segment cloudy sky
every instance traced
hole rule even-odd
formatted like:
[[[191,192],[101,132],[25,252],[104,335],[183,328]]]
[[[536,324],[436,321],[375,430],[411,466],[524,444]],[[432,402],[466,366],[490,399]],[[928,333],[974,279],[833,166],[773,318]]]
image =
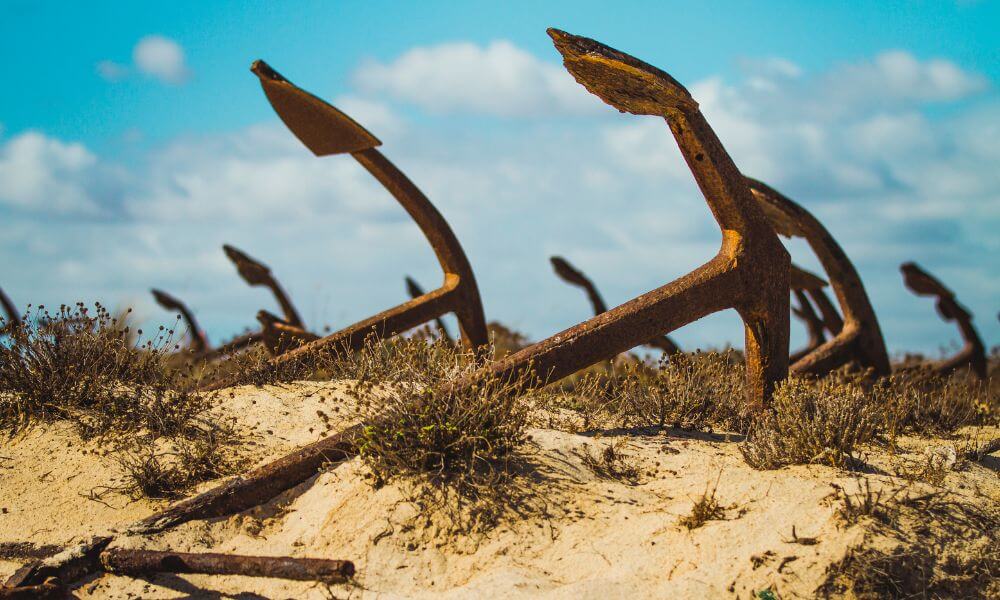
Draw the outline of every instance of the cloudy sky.
[[[1000,10],[994,2],[813,3],[656,3],[656,7],[607,2],[497,3],[318,3],[312,4],[175,2],[160,8],[129,2],[46,4],[1,0],[0,49],[5,62],[0,109],[0,285],[19,305],[99,300],[113,306],[133,305],[146,320],[172,320],[152,303],[147,289],[161,287],[190,303],[213,342],[251,325],[257,308],[275,309],[265,290],[246,288],[220,249],[231,242],[270,265],[291,293],[310,327],[340,327],[405,300],[403,277],[411,274],[430,289],[441,279],[433,254],[405,213],[347,156],[315,158],[280,124],[247,67],[262,57],[292,81],[350,113],[384,142],[382,150],[422,188],[451,223],[474,265],[489,320],[500,320],[538,340],[590,316],[584,295],[553,277],[547,258],[562,254],[593,278],[612,306],[676,278],[714,255],[721,237],[662,120],[622,115],[593,98],[566,74],[544,31],[549,25],[598,39],[665,69],[688,87],[742,171],[782,190],[816,214],[839,239],[863,275],[891,350],[933,352],[957,342],[955,329],[936,318],[931,300],[913,296],[903,287],[898,264],[913,259],[944,280],[971,309],[988,346],[1000,342],[1000,92]],[[674,336],[685,348],[743,344],[738,318],[725,312],[685,327]],[[805,246],[792,242],[793,259],[807,268],[819,268]],[[801,326],[793,322],[793,347],[805,339]]]

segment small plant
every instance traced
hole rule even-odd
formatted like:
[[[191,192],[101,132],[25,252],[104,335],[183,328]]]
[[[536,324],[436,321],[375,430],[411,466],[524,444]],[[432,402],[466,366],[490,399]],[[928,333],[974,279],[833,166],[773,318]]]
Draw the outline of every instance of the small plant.
[[[878,383],[873,390],[873,395],[878,403],[886,407],[888,432],[894,435],[906,432],[948,434],[965,425],[982,424],[995,424],[1000,422],[1000,397],[991,388],[991,383],[981,381],[962,371],[943,378],[926,370],[914,369],[892,375]]]
[[[600,453],[595,454],[588,448],[584,450],[582,457],[583,464],[589,468],[599,477],[604,479],[625,481],[629,483],[635,483],[640,479],[641,470],[630,455],[623,453],[622,448],[626,445],[623,440],[606,445]]]
[[[516,451],[526,440],[530,406],[518,395],[519,381],[490,379],[456,393],[447,390],[447,383],[475,371],[475,359],[442,342],[427,343],[419,340],[398,340],[390,342],[373,342],[335,366],[336,370],[353,374],[361,421],[368,423],[361,436],[360,456],[375,476],[376,485],[403,478],[417,483],[422,502],[446,506],[454,498],[458,511],[451,515],[477,525],[491,526],[502,510],[514,479]]]
[[[718,501],[716,494],[717,487],[719,479],[717,479],[714,485],[710,488],[706,488],[706,491],[695,501],[690,514],[683,517],[679,520],[679,524],[690,530],[700,527],[710,520],[721,520],[725,518],[725,509]]]
[[[837,516],[845,523],[851,525],[856,524],[863,518],[872,518],[885,522],[890,518],[890,511],[882,488],[874,489],[869,479],[859,479],[858,491],[852,494],[835,485],[834,486],[842,498],[842,506],[837,509]]]
[[[835,376],[816,380],[791,378],[780,384],[773,396],[771,409],[759,415],[749,431],[746,442],[740,446],[746,463],[755,468],[768,470],[786,465],[817,463],[840,467],[847,466],[854,458],[854,453],[860,444],[871,441],[882,428],[885,421],[884,411],[858,382]]]

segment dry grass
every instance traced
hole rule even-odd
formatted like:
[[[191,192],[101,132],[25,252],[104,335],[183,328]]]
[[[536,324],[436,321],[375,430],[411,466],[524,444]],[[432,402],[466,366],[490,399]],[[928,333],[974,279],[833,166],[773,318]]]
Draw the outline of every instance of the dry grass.
[[[608,444],[598,453],[592,452],[588,446],[582,454],[582,463],[602,479],[621,481],[632,484],[638,483],[642,472],[634,457],[623,451],[627,443],[623,440],[619,440]]]
[[[749,429],[747,441],[740,447],[746,462],[754,468],[763,469],[777,468],[785,465],[820,463],[844,468],[854,461],[856,452],[860,445],[873,440],[884,427],[885,411],[859,382],[839,376],[832,376],[818,380],[791,378],[781,383],[774,393],[771,409],[761,414]]]
[[[725,518],[725,509],[719,502],[716,496],[716,492],[719,480],[717,479],[714,485],[707,487],[705,492],[701,496],[695,500],[690,514],[686,515],[679,520],[679,524],[690,530],[700,527],[710,520],[721,520]]]
[[[927,371],[911,370],[895,374],[881,381],[873,388],[872,393],[877,402],[885,407],[888,433],[896,435],[911,431],[920,434],[946,435],[965,425],[996,423],[1000,405],[1000,398],[989,381],[983,382],[965,373],[960,372],[948,377],[935,376]]]
[[[134,496],[175,497],[199,482],[231,471],[236,465],[225,449],[236,440],[233,431],[209,416],[210,403],[206,397],[192,393],[184,370],[170,367],[174,353],[173,331],[160,327],[154,335],[142,342],[142,331],[132,332],[125,317],[115,317],[98,304],[92,314],[82,303],[73,308],[64,306],[54,315],[39,306],[37,315],[28,314],[22,325],[9,329],[9,339],[0,346],[0,431],[12,436],[36,424],[62,420],[71,423],[83,439],[97,438],[112,447],[112,458],[123,467],[127,477],[123,490]]]
[[[943,492],[906,496],[899,490],[890,495],[883,495],[863,487],[849,504],[852,517],[875,517],[864,521],[869,532],[864,542],[849,552],[845,558],[828,569],[826,581],[817,590],[818,597],[875,599],[888,598],[987,598],[1000,596],[1000,554],[996,550],[996,533],[1000,528],[1000,511],[994,505],[982,509],[948,499],[948,494]]]
[[[713,429],[742,430],[749,421],[745,398],[745,370],[739,354],[731,350],[722,352],[698,352],[690,354],[679,354],[652,364],[632,358],[617,361],[609,372],[604,369],[594,370],[562,387],[548,398],[553,404],[579,412],[588,426],[605,423],[624,427],[669,426],[690,429]]]
[[[405,481],[416,492],[413,499],[428,508],[443,509],[453,524],[467,530],[490,528],[519,495],[515,489],[519,471],[517,451],[526,440],[531,404],[514,392],[517,382],[492,379],[454,393],[441,392],[442,386],[472,372],[478,367],[473,357],[440,340],[429,343],[421,339],[401,339],[379,342],[372,340],[360,351],[342,356],[338,361],[325,366],[334,377],[355,380],[351,391],[358,401],[358,419],[368,424],[363,432],[359,455],[373,473],[375,486],[394,481]]]

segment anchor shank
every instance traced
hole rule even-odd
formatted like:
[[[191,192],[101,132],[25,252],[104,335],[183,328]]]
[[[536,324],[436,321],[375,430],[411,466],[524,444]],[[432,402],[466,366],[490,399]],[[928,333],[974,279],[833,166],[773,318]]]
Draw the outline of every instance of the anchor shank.
[[[634,347],[712,313],[731,307],[732,303],[727,291],[732,289],[739,275],[721,255],[687,275],[509,356],[448,387],[455,389],[490,376],[511,383],[518,381],[527,389],[554,382],[587,366],[613,357]],[[527,371],[530,377],[519,379]]]

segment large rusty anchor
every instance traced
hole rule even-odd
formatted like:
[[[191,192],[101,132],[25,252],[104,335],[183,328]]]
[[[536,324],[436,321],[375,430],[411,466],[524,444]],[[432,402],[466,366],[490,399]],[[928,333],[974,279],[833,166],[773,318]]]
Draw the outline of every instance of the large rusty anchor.
[[[620,112],[664,117],[722,232],[722,245],[716,257],[687,275],[511,355],[450,386],[452,391],[494,376],[527,388],[545,385],[713,313],[733,307],[745,323],[745,346],[749,401],[758,408],[765,406],[776,384],[787,376],[789,323],[789,255],[766,220],[745,181],[687,90],[666,72],[593,40],[552,29],[548,30],[570,73],[589,90]]]
[[[821,376],[851,361],[879,376],[889,375],[890,371],[889,359],[879,324],[860,277],[844,251],[819,220],[795,202],[760,181],[746,177],[747,183],[776,232],[787,237],[803,237],[819,260],[830,281],[843,313],[843,324],[836,335],[793,364],[789,370],[793,373]]]
[[[607,312],[608,308],[593,282],[564,258],[559,256],[551,256],[550,261],[556,274],[564,281],[584,290],[590,302],[595,316]],[[669,336],[661,335],[646,341],[644,345],[662,350],[668,354],[675,354],[681,351],[679,347]]]
[[[193,314],[185,304],[175,297],[161,290],[156,289],[152,289],[151,292],[156,302],[166,310],[175,311],[180,314],[188,329],[188,333],[190,338],[189,347],[190,352],[196,355],[201,355],[209,351],[209,343],[204,333],[200,328]]]
[[[459,242],[443,217],[420,190],[399,169],[376,149],[382,143],[356,122],[333,106],[295,86],[262,61],[256,61],[250,68],[259,78],[269,102],[290,130],[317,156],[349,153],[384,186],[412,217],[432,247],[444,273],[444,281],[441,287],[313,342],[305,344],[274,359],[277,363],[297,360],[318,352],[337,352],[361,347],[370,334],[388,338],[450,312],[458,317],[463,343],[484,357],[488,343],[487,329],[480,296],[471,267]]]
[[[905,262],[900,267],[906,287],[918,296],[933,296],[937,297],[936,310],[943,320],[956,322],[964,342],[962,349],[953,356],[933,365],[933,370],[940,375],[947,375],[958,369],[968,366],[980,379],[987,378],[987,365],[984,343],[973,326],[971,313],[957,301],[954,293],[936,278],[928,273],[914,262]]]

